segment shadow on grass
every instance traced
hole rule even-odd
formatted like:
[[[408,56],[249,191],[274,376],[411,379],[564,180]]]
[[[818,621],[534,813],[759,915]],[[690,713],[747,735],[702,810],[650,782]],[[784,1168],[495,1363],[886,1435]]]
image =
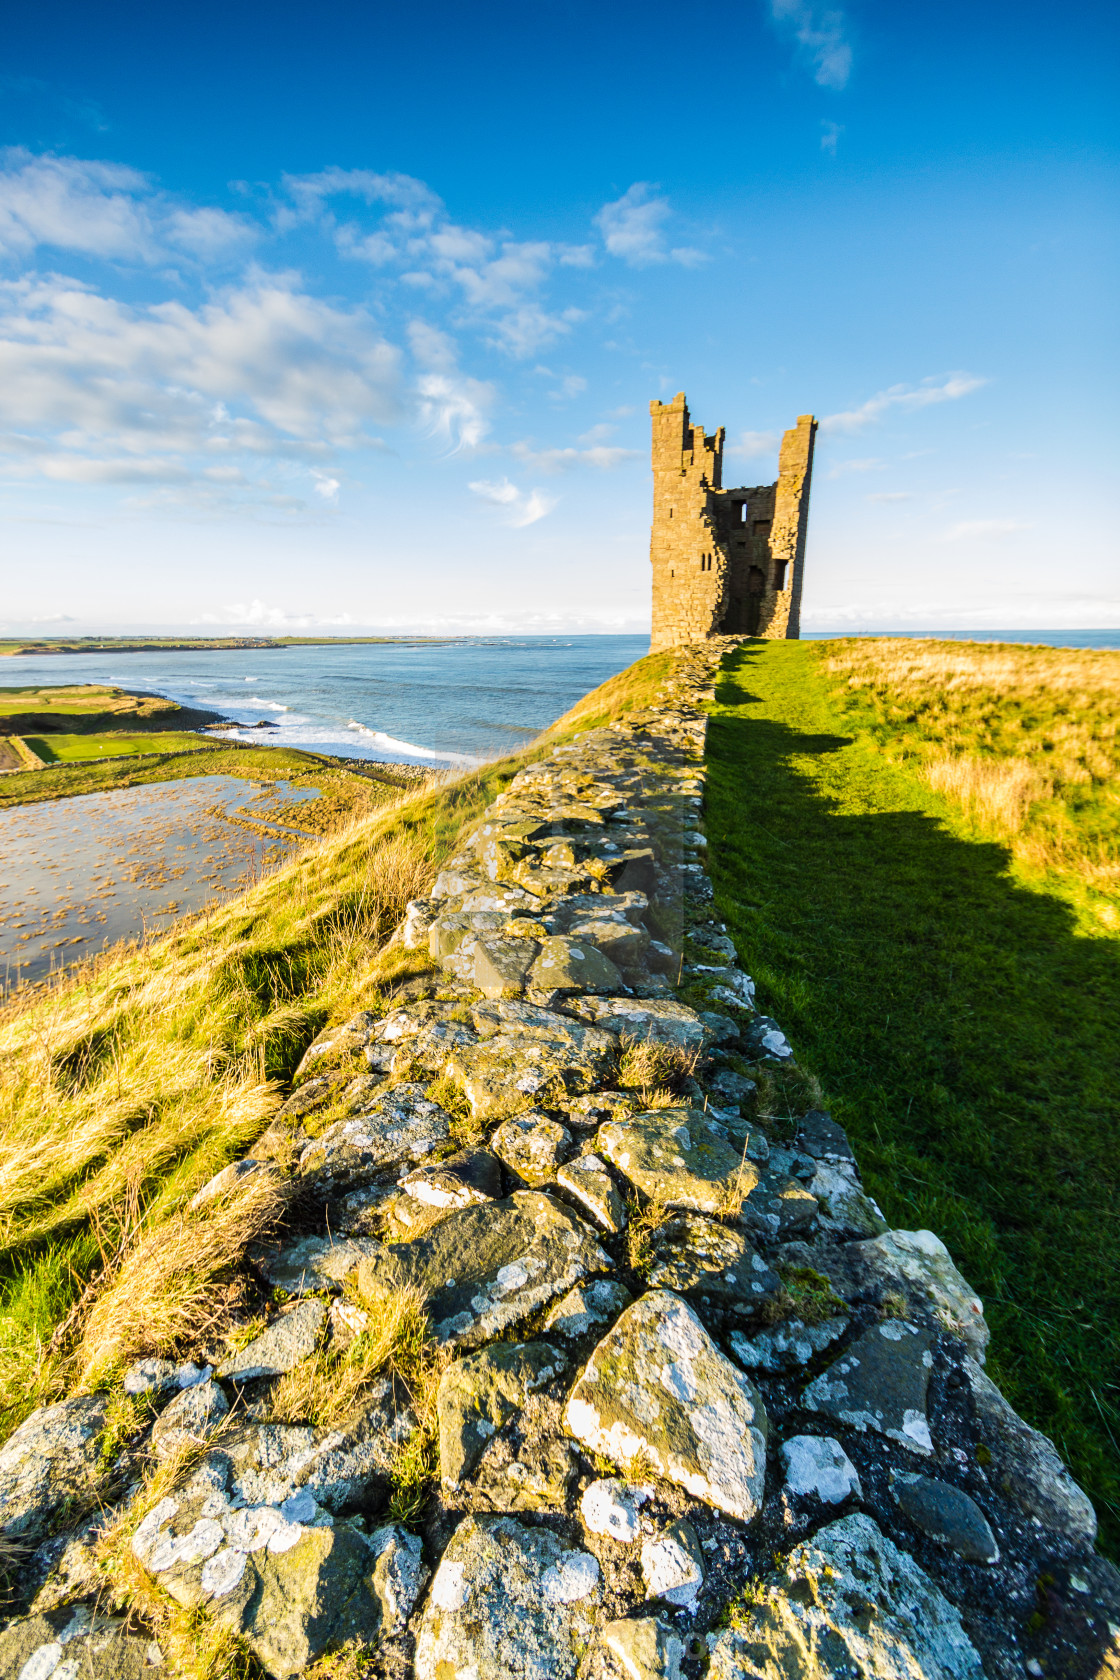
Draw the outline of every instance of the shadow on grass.
[[[739,651],[722,677],[709,730],[708,828],[717,905],[759,987],[761,1006],[777,1015],[803,1064],[817,1075],[858,1150],[865,1179],[893,1226],[933,1228],[984,1299],[993,1334],[988,1367],[1021,1414],[1051,1436],[1098,1507],[1104,1545],[1115,1557],[1120,1541],[1120,1225],[1117,1220],[1120,949],[1113,940],[1079,937],[1065,903],[1013,880],[1005,847],[955,836],[939,798],[868,745],[841,733],[807,644],[750,645]]]

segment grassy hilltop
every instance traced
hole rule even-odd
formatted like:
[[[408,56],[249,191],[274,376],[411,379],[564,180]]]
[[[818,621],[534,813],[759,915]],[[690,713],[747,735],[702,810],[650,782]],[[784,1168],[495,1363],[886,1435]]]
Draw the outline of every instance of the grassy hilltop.
[[[760,992],[856,1145],[868,1183],[894,1225],[935,1229],[987,1302],[993,1374],[1028,1420],[1050,1433],[1097,1504],[1106,1544],[1118,1544],[1116,1355],[1120,1352],[1120,1230],[1116,1218],[1117,861],[1120,851],[1116,726],[1120,657],[979,645],[866,642],[747,644],[726,662],[709,733],[708,835],[717,902]],[[218,1334],[237,1314],[237,1247],[253,1233],[215,1229],[207,1249],[182,1240],[190,1195],[265,1128],[305,1047],[324,1024],[380,1001],[427,956],[383,949],[407,899],[425,890],[459,835],[538,749],[396,800],[289,860],[244,896],[143,948],[110,952],[47,993],[16,1000],[0,1017],[0,1394],[5,1434],[32,1405],[114,1372],[134,1353],[186,1350],[188,1320]],[[663,654],[639,662],[588,697],[549,733],[548,743],[649,701],[672,662]]]
[[[987,1303],[993,1376],[1024,1416],[1051,1436],[1097,1504],[1106,1543],[1120,1542],[1120,1228],[1117,1203],[1120,1114],[1116,1025],[1120,995],[1120,654],[1009,645],[859,640],[748,644],[727,662],[709,733],[708,829],[717,902],[767,1009],[777,1017],[855,1144],[866,1180],[893,1225],[934,1229]]]

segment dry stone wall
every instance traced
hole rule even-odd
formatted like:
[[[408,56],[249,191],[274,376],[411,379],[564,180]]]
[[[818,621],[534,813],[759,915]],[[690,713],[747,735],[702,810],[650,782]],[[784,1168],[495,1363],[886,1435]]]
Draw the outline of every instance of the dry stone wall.
[[[339,1671],[434,1680],[791,1680],[799,1676],[875,1680],[1034,1680],[1116,1673],[1120,1577],[1094,1550],[1095,1514],[1048,1441],[1018,1417],[986,1375],[984,1308],[934,1232],[891,1230],[863,1188],[849,1141],[810,1093],[779,1023],[757,1012],[753,985],[712,905],[703,822],[705,713],[723,643],[684,649],[656,706],[563,744],[516,776],[395,937],[432,964],[387,1004],[325,1031],[307,1052],[296,1089],[262,1145],[201,1194],[201,1204],[257,1173],[286,1174],[300,1186],[286,1240],[255,1258],[276,1303],[258,1337],[217,1368],[143,1360],[124,1379],[158,1414],[148,1449],[158,1460],[193,1442],[191,1463],[134,1527],[130,1557],[149,1587],[204,1612],[243,1641],[265,1673],[283,1680],[350,1642],[370,1666]],[[91,1473],[105,1407],[88,1396],[37,1412],[0,1451],[0,1526],[31,1545],[37,1597],[0,1635],[0,1680],[148,1674],[165,1662],[141,1613],[107,1592],[91,1561],[96,1520],[67,1530],[65,1507]],[[409,1526],[387,1515],[395,1467],[420,1435],[413,1395],[382,1376],[335,1429],[273,1419],[274,1385],[328,1335],[343,1346],[406,1284],[421,1290],[444,1366],[437,1396],[439,1483]]]

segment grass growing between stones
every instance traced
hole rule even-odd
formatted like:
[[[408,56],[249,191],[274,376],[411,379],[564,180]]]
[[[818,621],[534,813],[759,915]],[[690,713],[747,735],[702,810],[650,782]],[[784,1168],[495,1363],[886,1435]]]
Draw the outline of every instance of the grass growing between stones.
[[[846,697],[836,698],[836,644],[754,643],[731,655],[718,687],[708,739],[707,827],[717,907],[758,985],[760,1008],[774,1013],[856,1147],[868,1187],[894,1226],[933,1229],[983,1298],[993,1334],[988,1367],[1019,1412],[1051,1436],[1096,1504],[1106,1547],[1120,1543],[1120,1224],[1117,1220],[1118,1102],[1116,1027],[1120,950],[1067,868],[1049,873],[1021,853],[923,778],[926,756],[903,752],[906,712],[894,747],[890,708],[881,707],[874,727],[856,728]],[[992,723],[988,753],[997,760],[1009,740]],[[1107,694],[1086,677],[1078,692]],[[1066,671],[1082,656],[1064,652]]]

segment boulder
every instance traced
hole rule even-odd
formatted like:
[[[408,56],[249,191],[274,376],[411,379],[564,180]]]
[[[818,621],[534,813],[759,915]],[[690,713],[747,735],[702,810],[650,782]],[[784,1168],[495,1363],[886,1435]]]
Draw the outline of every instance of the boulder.
[[[526,1184],[533,1188],[538,1188],[554,1180],[558,1168],[572,1151],[571,1135],[565,1127],[539,1110],[531,1110],[504,1122],[491,1136],[490,1143],[495,1154]]]
[[[737,1154],[719,1128],[698,1109],[684,1106],[651,1110],[602,1125],[596,1135],[596,1149],[649,1199],[671,1206],[715,1213],[729,1207],[740,1191],[748,1193],[758,1180],[758,1168]]]
[[[422,1085],[406,1084],[395,1087],[375,1099],[366,1113],[334,1123],[304,1147],[298,1167],[304,1176],[314,1180],[321,1191],[356,1187],[392,1163],[419,1158],[450,1136],[449,1118],[442,1108],[425,1097]]]
[[[610,1269],[611,1263],[586,1225],[560,1203],[540,1192],[524,1191],[499,1201],[451,1213],[431,1233],[406,1244],[391,1245],[360,1265],[358,1276],[359,1293],[367,1299],[405,1283],[413,1283],[425,1294],[435,1339],[444,1344],[472,1346],[492,1339],[591,1274]]]
[[[871,1327],[805,1389],[801,1404],[861,1432],[878,1431],[918,1454],[929,1455],[933,1450],[926,1411],[933,1339],[930,1333],[903,1320],[889,1319]]]
[[[651,1292],[626,1309],[595,1349],[570,1394],[565,1413],[566,1426],[583,1445],[625,1467],[640,1453],[646,1455],[657,1473],[740,1521],[749,1521],[761,1505],[765,1478],[766,1413],[754,1385],[718,1348],[687,1304],[666,1290]]]
[[[340,1240],[327,1236],[309,1236],[289,1245],[261,1262],[261,1268],[269,1284],[284,1291],[288,1295],[301,1295],[322,1292],[339,1293],[345,1280],[374,1245],[369,1239]]]
[[[780,1455],[785,1473],[785,1485],[787,1492],[795,1497],[814,1497],[828,1504],[841,1503],[851,1495],[862,1497],[862,1489],[857,1470],[834,1438],[801,1435],[790,1438],[780,1446]]]
[[[79,1502],[93,1495],[99,1471],[99,1439],[105,1426],[106,1406],[105,1396],[83,1396],[39,1408],[31,1413],[0,1448],[0,1535],[12,1538],[35,1535],[43,1530],[57,1511],[68,1501]]]
[[[207,1381],[183,1390],[166,1408],[154,1424],[151,1437],[151,1449],[157,1460],[167,1459],[184,1447],[201,1443],[209,1437],[229,1411],[229,1405],[222,1391],[214,1381]]]
[[[600,1592],[600,1572],[597,1560],[585,1551],[569,1548],[547,1528],[528,1528],[510,1516],[468,1517],[460,1524],[443,1554],[426,1602],[416,1644],[415,1680],[446,1680],[455,1675],[470,1675],[472,1680],[575,1680],[582,1652],[591,1639]]]
[[[853,1513],[818,1531],[811,1541],[794,1549],[752,1608],[748,1627],[710,1635],[709,1680],[787,1680],[790,1675],[859,1675],[872,1680],[983,1680],[981,1660],[963,1629],[959,1614],[912,1559],[898,1549],[867,1515]]]
[[[990,1453],[989,1479],[1011,1502],[1030,1517],[1077,1543],[1093,1544],[1097,1531],[1097,1519],[1089,1498],[1070,1475],[1049,1438],[1032,1428],[1020,1417],[975,1360],[966,1357],[964,1367],[971,1392],[980,1444]]]
[[[498,1344],[449,1365],[441,1377],[437,1398],[441,1479],[448,1487],[457,1487],[476,1465],[490,1439],[523,1407],[529,1395],[551,1383],[566,1367],[565,1357],[545,1342]]]
[[[686,1299],[703,1317],[718,1318],[721,1325],[728,1315],[741,1318],[756,1316],[765,1302],[780,1294],[781,1281],[739,1232],[698,1214],[684,1213],[669,1220],[654,1232],[652,1243],[653,1259],[647,1274],[651,1287],[671,1290]]]
[[[799,1180],[783,1172],[770,1170],[763,1173],[746,1199],[739,1216],[744,1228],[768,1240],[788,1241],[805,1234],[814,1222],[818,1209],[816,1200]]]
[[[977,1504],[967,1493],[951,1484],[920,1475],[896,1474],[892,1481],[892,1492],[901,1509],[914,1525],[931,1538],[953,1550],[968,1561],[989,1564],[997,1562],[1000,1555],[998,1544],[987,1520]]]
[[[327,1308],[323,1300],[313,1297],[302,1301],[279,1317],[259,1336],[218,1367],[218,1376],[240,1384],[262,1377],[279,1376],[289,1371],[314,1352],[326,1320]],[[377,1250],[378,1245],[366,1243],[363,1248]]]

